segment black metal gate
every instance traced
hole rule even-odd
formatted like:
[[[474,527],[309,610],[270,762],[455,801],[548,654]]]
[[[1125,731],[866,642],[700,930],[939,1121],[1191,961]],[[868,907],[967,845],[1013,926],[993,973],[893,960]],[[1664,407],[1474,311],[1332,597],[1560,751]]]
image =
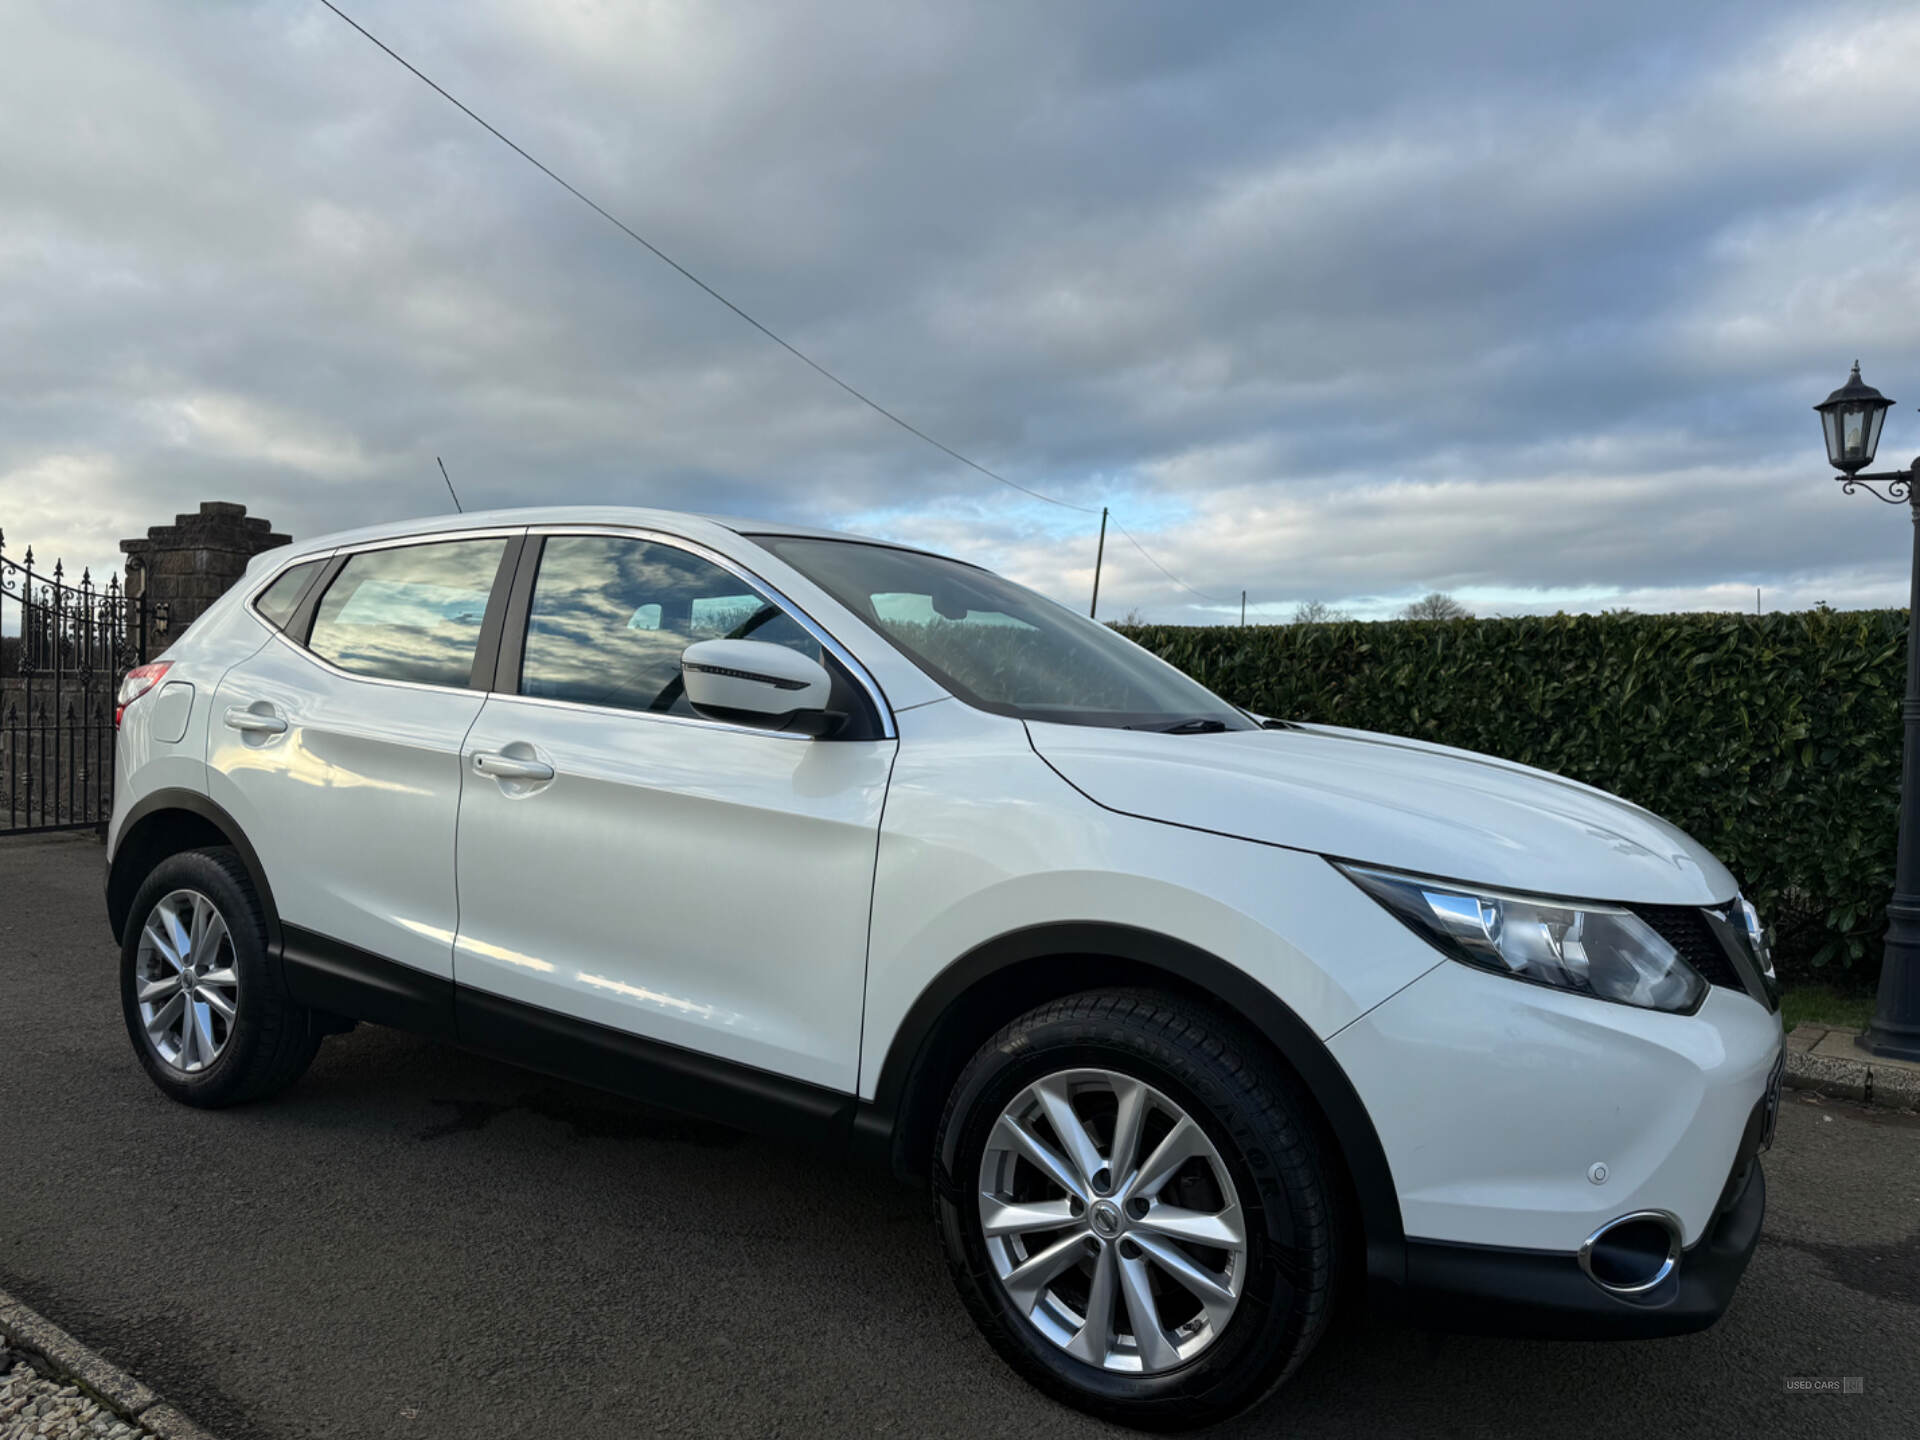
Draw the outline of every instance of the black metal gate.
[[[49,572],[36,571],[31,547],[19,562],[6,557],[0,533],[0,834],[93,828],[105,825],[112,807],[115,696],[125,671],[145,661],[148,614],[144,600],[128,601],[117,574],[99,589],[85,570],[78,585],[66,583],[63,565],[57,560]]]

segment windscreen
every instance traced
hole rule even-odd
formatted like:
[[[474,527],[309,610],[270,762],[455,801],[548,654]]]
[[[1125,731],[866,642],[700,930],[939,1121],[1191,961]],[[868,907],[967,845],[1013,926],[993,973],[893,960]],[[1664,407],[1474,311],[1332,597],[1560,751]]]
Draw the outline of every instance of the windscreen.
[[[757,541],[806,576],[879,631],[906,657],[960,699],[987,711],[1034,721],[1191,732],[1256,728],[1248,717],[1192,680],[1107,628],[1008,580],[956,561],[876,544],[802,537],[756,536]]]

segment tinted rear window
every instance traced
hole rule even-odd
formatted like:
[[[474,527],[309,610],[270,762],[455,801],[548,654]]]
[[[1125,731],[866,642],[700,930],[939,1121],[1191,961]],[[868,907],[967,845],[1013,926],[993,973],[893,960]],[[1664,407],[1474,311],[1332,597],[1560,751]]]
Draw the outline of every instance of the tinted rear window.
[[[296,608],[305,586],[325,562],[319,559],[290,567],[256,597],[254,604],[261,616],[277,627],[284,628]]]
[[[489,597],[507,541],[503,537],[442,542],[369,551],[352,556],[321,597],[309,642],[312,652],[343,670],[370,677],[452,687],[467,686]]]

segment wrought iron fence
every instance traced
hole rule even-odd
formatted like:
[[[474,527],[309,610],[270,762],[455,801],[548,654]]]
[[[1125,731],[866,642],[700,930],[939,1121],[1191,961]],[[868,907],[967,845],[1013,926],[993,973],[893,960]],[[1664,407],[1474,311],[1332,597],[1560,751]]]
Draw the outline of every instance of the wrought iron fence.
[[[144,599],[128,599],[117,574],[100,588],[85,570],[78,584],[68,583],[60,560],[47,571],[37,571],[31,547],[18,562],[6,556],[4,534],[0,532],[0,834],[92,828],[105,824],[112,806],[115,695],[125,671],[145,661],[149,615]]]

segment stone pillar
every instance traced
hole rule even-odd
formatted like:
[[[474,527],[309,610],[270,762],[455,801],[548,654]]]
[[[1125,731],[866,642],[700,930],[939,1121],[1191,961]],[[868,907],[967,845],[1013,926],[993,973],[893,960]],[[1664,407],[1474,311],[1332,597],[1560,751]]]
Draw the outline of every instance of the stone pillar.
[[[260,552],[290,543],[290,536],[273,532],[269,520],[248,516],[244,504],[210,501],[201,503],[197,514],[177,514],[174,524],[151,527],[144,538],[124,539],[119,546],[127,558],[126,592],[129,601],[148,600],[153,621],[149,639],[149,654],[157,653],[242,576],[250,559]]]

